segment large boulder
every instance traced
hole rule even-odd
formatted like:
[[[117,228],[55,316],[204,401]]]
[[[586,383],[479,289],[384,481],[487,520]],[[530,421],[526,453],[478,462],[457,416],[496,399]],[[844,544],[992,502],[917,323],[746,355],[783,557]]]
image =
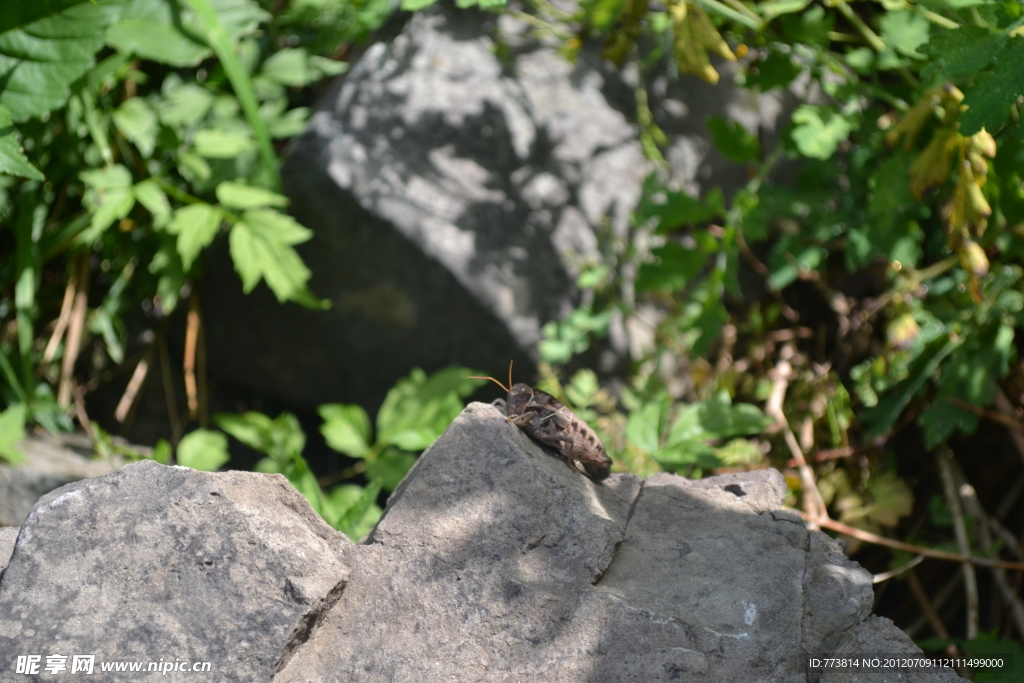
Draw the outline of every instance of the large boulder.
[[[800,656],[809,653],[919,652],[889,620],[871,617],[871,575],[842,554],[840,545],[779,506],[786,487],[780,474],[771,470],[691,481],[664,473],[643,481],[619,473],[597,484],[571,469],[512,425],[492,406],[472,403],[419,461],[389,501],[386,514],[363,546],[353,546],[318,520],[306,503],[277,476],[236,473],[207,474],[143,462],[44,496],[21,530],[10,565],[0,578],[0,680],[15,668],[15,655],[87,652],[104,661],[182,659],[213,662],[213,680],[297,681],[807,681]],[[958,681],[953,671],[899,672],[904,681]],[[130,680],[191,680],[196,675],[173,672]],[[819,680],[862,680],[858,674],[826,675]],[[129,680],[108,673],[97,680]]]
[[[98,458],[91,440],[80,434],[52,435],[45,433],[27,435],[15,445],[26,458],[18,464],[0,463],[0,526],[19,526],[31,511],[39,497],[68,483],[105,474],[125,463],[123,458],[117,456]],[[152,452],[149,448],[132,445],[115,436],[115,443],[119,447],[142,454]]]
[[[377,405],[392,384],[416,365],[430,371],[453,363],[495,372],[514,358],[526,377],[530,372],[545,322],[562,319],[582,301],[575,277],[586,264],[597,264],[613,243],[629,240],[630,218],[652,164],[645,159],[638,137],[635,70],[618,71],[600,59],[598,46],[586,46],[573,64],[558,53],[558,45],[534,39],[526,26],[509,17],[439,5],[413,16],[394,40],[374,44],[324,98],[306,133],[292,144],[282,175],[293,213],[315,234],[299,251],[313,272],[311,289],[334,303],[328,312],[311,312],[294,305],[276,306],[264,286],[247,298],[225,255],[207,271],[204,296],[210,364],[223,379],[305,407],[338,400]],[[728,72],[717,87],[688,76],[670,80],[664,73],[646,76],[656,120],[671,140],[666,151],[678,186],[734,190],[746,181],[745,169],[724,159],[713,147],[705,126],[708,116],[726,116],[770,137],[781,108],[779,98],[759,97],[731,84]],[[613,322],[609,343],[594,352],[589,365],[612,373],[627,355],[627,338],[620,320]]]

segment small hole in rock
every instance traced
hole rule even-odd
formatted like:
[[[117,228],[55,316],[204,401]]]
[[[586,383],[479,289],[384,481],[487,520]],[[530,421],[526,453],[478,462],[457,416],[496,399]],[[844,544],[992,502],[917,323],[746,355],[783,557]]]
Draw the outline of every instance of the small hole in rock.
[[[737,484],[732,484],[725,487],[723,489],[739,497],[747,495],[741,486]]]

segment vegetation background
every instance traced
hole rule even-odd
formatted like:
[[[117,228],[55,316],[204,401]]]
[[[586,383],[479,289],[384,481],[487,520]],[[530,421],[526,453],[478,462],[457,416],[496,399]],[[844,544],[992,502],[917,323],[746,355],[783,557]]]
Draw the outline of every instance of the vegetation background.
[[[876,612],[891,617],[927,647],[1023,654],[1024,364],[1020,363],[1024,242],[1024,11],[1016,0],[585,0],[572,12],[543,0],[458,0],[459,6],[511,13],[560,46],[569,61],[584,44],[598,44],[614,65],[637,64],[641,73],[719,80],[718,64],[735,61],[738,85],[762,92],[798,85],[814,98],[795,109],[777,148],[766,148],[734,120],[708,120],[716,146],[750,182],[728,200],[717,189],[692,197],[653,174],[635,211],[631,239],[605,245],[604,262],[579,275],[593,302],[545,328],[539,385],[567,402],[598,430],[619,468],[644,476],[663,469],[697,477],[723,470],[776,466],[788,475],[790,500],[812,525],[845,535],[851,552],[878,577]],[[7,0],[0,18],[0,457],[18,463],[17,443],[32,424],[54,432],[82,429],[95,439],[98,450],[215,470],[228,461],[228,435],[263,454],[256,470],[284,473],[330,523],[358,540],[381,515],[380,502],[480,384],[465,367],[411,374],[394,387],[373,421],[360,405],[322,405],[322,437],[353,463],[340,472],[314,474],[303,456],[306,437],[294,415],[220,415],[206,425],[200,307],[204,252],[223,238],[246,292],[265,282],[282,304],[328,306],[306,287],[310,274],[295,250],[311,233],[288,215],[277,177],[281,141],[302,131],[318,84],[346,70],[346,60],[394,11],[419,12],[430,0],[233,0]],[[657,307],[656,349],[632,364],[630,376],[614,393],[586,369],[567,377],[564,368],[606,330],[612,311],[633,317],[641,306]],[[130,424],[139,389],[150,373],[183,375],[188,409],[170,416],[172,437],[142,455],[117,446],[99,424]],[[642,82],[637,91],[637,133],[649,158],[664,166],[664,137],[651,116]],[[88,395],[121,371],[132,375],[115,415],[89,415]],[[144,351],[129,355],[125,317],[142,311],[147,327]],[[170,359],[166,345],[174,315],[185,318],[184,362]],[[783,161],[799,169],[793,183],[776,184],[771,173]]]

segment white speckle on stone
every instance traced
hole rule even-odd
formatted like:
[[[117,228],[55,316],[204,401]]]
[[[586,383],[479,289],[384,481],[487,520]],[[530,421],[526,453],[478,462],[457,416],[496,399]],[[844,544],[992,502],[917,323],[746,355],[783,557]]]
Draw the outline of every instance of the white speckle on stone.
[[[745,625],[750,626],[754,623],[757,615],[757,609],[756,604],[743,602],[745,609],[743,620]]]

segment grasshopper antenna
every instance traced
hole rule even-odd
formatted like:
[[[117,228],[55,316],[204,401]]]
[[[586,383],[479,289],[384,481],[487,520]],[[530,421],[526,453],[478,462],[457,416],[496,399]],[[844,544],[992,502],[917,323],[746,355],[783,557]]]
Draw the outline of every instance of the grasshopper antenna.
[[[511,393],[510,387],[512,386],[512,367],[513,361],[510,360],[509,373],[509,383],[508,388],[499,381],[492,377],[472,376],[467,378],[472,379],[480,379],[489,380],[495,383],[500,387],[506,391],[506,393]]]

